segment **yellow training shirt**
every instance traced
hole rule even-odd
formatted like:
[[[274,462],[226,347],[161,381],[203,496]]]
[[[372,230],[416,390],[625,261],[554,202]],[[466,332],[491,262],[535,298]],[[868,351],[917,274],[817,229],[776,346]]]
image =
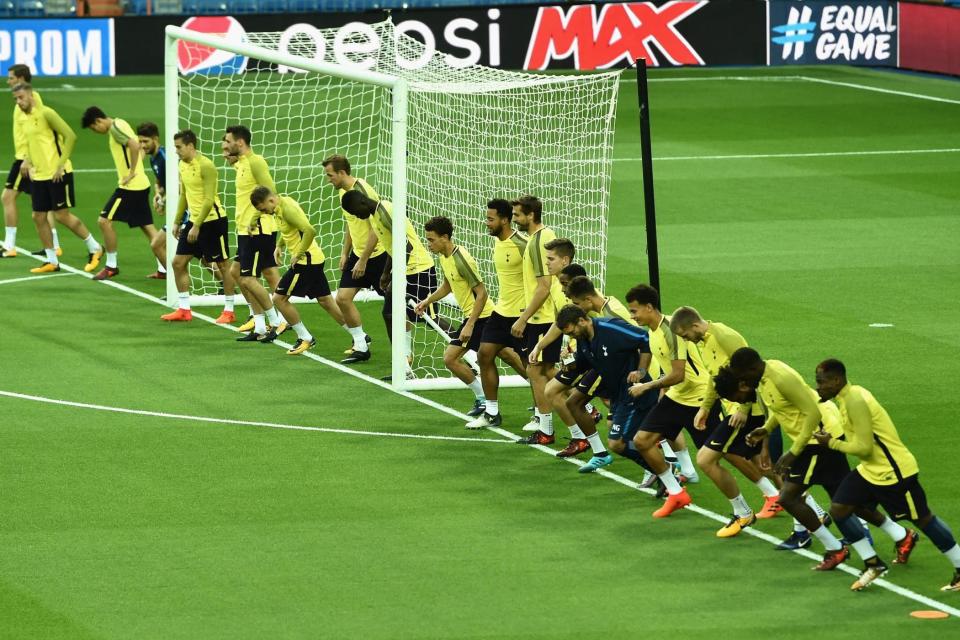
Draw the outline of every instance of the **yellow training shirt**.
[[[144,170],[142,162],[143,152],[137,162],[133,173],[134,177],[124,186],[119,182],[131,172],[130,151],[127,146],[128,141],[137,138],[133,130],[127,122],[119,118],[114,118],[113,123],[108,132],[108,147],[113,158],[118,175],[118,187],[127,190],[138,191],[149,189],[150,184]]]
[[[13,114],[13,136],[16,160],[23,160],[28,157],[28,149],[26,136],[22,129],[22,120],[28,116],[15,104]],[[36,111],[42,109],[43,103],[39,92],[34,89],[33,94],[34,105],[33,110]]]
[[[258,210],[251,204],[250,197],[254,189],[258,186],[266,186],[274,193],[278,193],[266,162],[262,156],[252,153],[240,156],[234,167],[236,174],[236,222],[238,235],[249,235],[270,234],[276,231],[276,222],[272,216],[261,216]],[[252,223],[254,228],[249,228]]]
[[[357,257],[361,257],[370,233],[373,233],[369,219],[361,219],[340,208],[347,225],[347,230],[351,238],[352,250]],[[378,194],[365,180],[357,178],[351,190],[359,191],[374,201],[381,200]],[[383,253],[385,247],[378,241],[369,257],[374,257]],[[338,192],[338,202],[342,201],[343,195],[348,191],[341,188]]]
[[[189,210],[191,222],[196,225],[205,210],[209,211],[204,218],[204,224],[225,216],[225,212],[218,195],[218,175],[216,167],[210,159],[198,154],[189,162],[179,160],[178,167],[180,178],[182,198],[180,204],[183,208],[178,207],[178,218],[182,220],[183,210]]]
[[[440,255],[439,261],[445,280],[449,285],[466,319],[470,317],[474,309],[476,298],[473,288],[482,282],[476,262],[464,246],[456,246],[450,256]],[[493,310],[493,306],[488,293],[488,297],[483,308],[478,317],[483,318],[489,317]]]
[[[495,237],[493,259],[499,286],[499,296],[493,311],[506,318],[515,318],[519,317],[525,305],[523,269],[523,258],[528,242],[527,236],[516,230],[505,240]]]
[[[286,196],[279,196],[279,202],[274,214],[280,235],[283,243],[292,255],[303,250],[305,255],[295,264],[322,264],[325,260],[325,255],[315,240],[316,232],[305,213],[300,206],[293,198]],[[304,238],[312,230],[313,236],[307,247],[302,247]]]
[[[718,399],[713,378],[718,373],[720,368],[728,364],[732,355],[736,350],[748,346],[742,335],[728,326],[717,322],[709,322],[709,328],[702,341],[698,345],[702,359],[708,373],[706,391],[701,407],[709,411]],[[721,405],[725,415],[729,416],[743,408],[743,414],[759,416],[764,414],[761,407],[747,403],[741,405],[721,398]]]
[[[666,396],[680,404],[697,407],[701,405],[706,390],[707,374],[697,347],[677,336],[670,329],[670,317],[663,315],[658,327],[649,327],[650,350],[662,373],[667,376],[672,370],[674,360],[685,360],[685,365],[683,381],[666,389]]]
[[[406,261],[406,274],[410,275],[424,271],[434,266],[433,260],[414,231],[409,217],[406,221],[406,234],[407,244],[412,248]],[[387,253],[392,256],[392,203],[386,200],[381,200],[370,220],[373,229]]]
[[[779,424],[793,442],[790,452],[798,456],[808,444],[818,444],[812,435],[822,423],[824,430],[837,438],[843,433],[838,409],[832,402],[820,403],[817,393],[807,385],[798,372],[779,360],[767,360],[764,372],[757,390],[758,401],[762,402],[767,412],[767,420],[764,427],[770,433]]]
[[[544,245],[555,239],[556,235],[554,231],[547,227],[543,227],[530,235],[523,257],[524,312],[532,300],[537,287],[538,278],[549,275],[547,271]],[[554,322],[558,309],[557,304],[566,299],[557,278],[551,276],[550,293],[538,309],[527,321],[531,324],[550,324]]]
[[[845,440],[830,439],[829,448],[858,457],[861,461],[857,469],[868,482],[878,485],[890,485],[918,473],[919,468],[915,458],[902,442],[896,428],[888,414],[871,393],[863,387],[847,384],[835,398],[841,417]]]
[[[65,134],[71,130],[57,113],[49,107],[34,107],[29,114],[23,114],[21,129],[27,141],[27,155],[32,166],[30,173],[31,180],[38,181],[51,180],[67,151],[65,147]],[[68,158],[64,165],[64,171],[68,173],[72,172],[72,164]]]

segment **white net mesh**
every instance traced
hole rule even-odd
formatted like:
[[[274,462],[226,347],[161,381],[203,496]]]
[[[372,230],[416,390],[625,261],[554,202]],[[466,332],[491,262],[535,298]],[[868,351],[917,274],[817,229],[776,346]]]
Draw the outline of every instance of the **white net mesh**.
[[[357,65],[375,55],[374,71],[404,78],[410,83],[407,140],[407,215],[419,233],[428,218],[443,214],[454,220],[454,241],[465,246],[477,260],[485,283],[494,300],[498,289],[492,262],[492,240],[484,228],[486,201],[498,197],[509,199],[529,192],[544,201],[544,222],[560,236],[574,240],[578,261],[598,285],[605,283],[605,258],[614,119],[619,72],[590,75],[536,75],[479,67],[452,68],[438,52],[429,57],[422,43],[396,31],[391,21],[369,26],[380,43],[379,53],[346,54]],[[227,210],[234,211],[233,173],[220,158],[220,140],[227,125],[244,123],[253,131],[253,148],[267,159],[279,189],[298,200],[318,228],[318,241],[327,255],[327,270],[332,286],[340,280],[337,264],[343,241],[343,223],[334,189],[325,183],[321,159],[338,152],[348,156],[355,176],[365,178],[384,197],[391,197],[391,98],[389,89],[314,73],[279,73],[274,65],[250,59],[243,74],[188,74],[179,76],[179,128],[192,128],[198,135],[200,151],[223,164],[221,190]],[[313,60],[338,63],[329,47],[317,46],[317,33],[326,43],[333,42],[336,30],[322,30],[281,43],[282,33],[246,33],[247,43]],[[417,324],[414,331],[414,372],[418,378],[450,378],[442,362],[443,338],[427,324]],[[194,294],[215,295],[220,284],[198,265],[190,275]],[[455,328],[463,317],[454,305],[441,305],[441,313]],[[369,34],[353,36],[356,42],[370,41]],[[417,59],[426,65],[408,69]]]

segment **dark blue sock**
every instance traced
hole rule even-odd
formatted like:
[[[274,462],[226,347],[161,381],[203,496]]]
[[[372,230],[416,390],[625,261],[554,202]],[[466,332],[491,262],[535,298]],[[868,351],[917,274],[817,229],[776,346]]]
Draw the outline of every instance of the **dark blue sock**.
[[[783,440],[780,428],[776,428],[770,435],[768,439],[769,441],[768,446],[771,460],[774,464],[782,456],[783,450]]]
[[[623,451],[620,455],[633,461],[645,469],[649,471],[649,467],[642,455],[634,448],[632,441]]]
[[[852,515],[840,520],[835,520],[835,523],[840,531],[842,532],[845,540],[851,544],[857,542],[865,537],[865,529],[857,517]]]
[[[930,538],[941,552],[945,552],[953,548],[957,543],[948,525],[937,517],[935,515],[928,525],[922,528],[923,532]]]

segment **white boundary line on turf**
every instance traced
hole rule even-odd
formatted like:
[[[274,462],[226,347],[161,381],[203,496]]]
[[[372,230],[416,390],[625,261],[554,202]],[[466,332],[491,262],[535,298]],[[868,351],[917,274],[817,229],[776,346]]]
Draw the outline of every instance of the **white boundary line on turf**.
[[[513,440],[472,437],[450,436],[371,431],[337,428],[317,427],[258,421],[250,421],[141,410],[63,400],[0,390],[0,396],[23,400],[63,406],[166,419],[189,420],[189,421],[290,430],[307,431],[340,434],[387,437],[425,440],[506,443],[512,443]]]
[[[408,391],[397,391],[388,384],[360,372],[306,351],[302,355],[327,365],[354,377],[364,380],[389,391],[436,409],[466,422],[469,418],[466,414]],[[883,579],[875,580],[874,585],[911,600],[960,618],[960,610],[929,597],[910,590]],[[652,489],[639,489],[636,482],[603,468],[593,473],[637,491],[653,494]],[[162,306],[167,306],[163,300],[110,280],[101,281],[101,283],[154,302]],[[722,515],[693,504],[686,509],[712,520],[725,524],[728,519]],[[749,527],[742,533],[773,544],[779,544],[779,539]],[[486,428],[490,431],[512,441],[521,440],[520,436],[500,428]],[[217,325],[212,317],[194,312],[194,317],[237,333],[237,328],[230,325]],[[556,450],[540,445],[528,445],[529,448],[538,450],[556,459]],[[819,555],[803,549],[792,552],[807,558],[820,561]],[[856,569],[841,563],[839,570],[858,577],[860,572]],[[557,459],[580,467],[586,463],[574,458]],[[91,275],[61,263],[61,269],[92,277]],[[275,340],[274,345],[290,348],[288,344]],[[40,257],[29,255],[40,261]]]
[[[804,81],[830,85],[857,89],[861,90],[914,98],[937,102],[960,105],[960,100],[945,98],[923,94],[882,88],[869,85],[865,85],[857,83],[836,81],[807,76],[798,76],[798,78]]]
[[[48,275],[37,275],[18,278],[4,280],[0,280],[0,285],[17,283],[22,282],[41,279],[48,279],[60,276],[65,276],[76,275],[69,272],[64,273],[62,272]]]

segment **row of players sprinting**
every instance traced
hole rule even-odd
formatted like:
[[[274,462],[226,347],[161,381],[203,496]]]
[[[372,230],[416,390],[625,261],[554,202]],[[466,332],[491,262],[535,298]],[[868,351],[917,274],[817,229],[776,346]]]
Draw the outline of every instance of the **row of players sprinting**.
[[[571,430],[571,443],[557,455],[567,458],[591,449],[593,456],[579,471],[590,472],[612,463],[611,450],[646,467],[645,484],[661,482],[667,500],[653,515],[663,518],[692,502],[681,482],[698,480],[682,432],[685,428],[695,441],[699,466],[730,500],[734,516],[716,535],[727,538],[784,508],[795,518],[795,532],[781,548],[808,547],[811,533],[827,550],[817,570],[831,570],[849,557],[849,548],[829,531],[805,490],[818,483],[834,498],[830,513],[850,545],[864,560],[866,568],[851,588],[861,590],[888,570],[874,550],[859,515],[895,540],[896,563],[906,563],[919,536],[894,521],[908,518],[927,534],[956,567],[946,590],[960,590],[960,551],[948,527],[928,510],[914,457],[905,449],[888,415],[867,390],[848,384],[843,363],[827,359],[816,370],[820,402],[798,373],[780,361],[761,359],[735,330],[703,320],[693,308],[681,307],[671,318],[661,314],[657,291],[641,284],[627,292],[628,307],[597,292],[581,266],[572,263],[576,248],[542,223],[542,203],[531,195],[513,201],[491,200],[486,211],[500,296],[493,305],[472,256],[453,242],[453,224],[447,217],[434,217],[424,226],[427,245],[439,258],[445,281],[438,288],[434,264],[408,220],[406,274],[411,322],[430,311],[430,304],[452,293],[466,318],[444,355],[445,365],[476,394],[468,429],[499,425],[497,356],[530,380],[537,412],[525,429],[535,432],[520,443],[545,445],[554,443],[553,410]],[[219,198],[216,166],[197,152],[197,136],[188,129],[174,135],[182,187],[173,234],[178,244],[173,266],[180,296],[178,309],[162,319],[190,321],[188,262],[193,258],[217,265],[227,302],[218,322],[233,322],[232,293],[236,281],[252,307],[251,332],[238,340],[270,342],[289,324],[299,338],[290,354],[301,353],[315,344],[288,298],[294,295],[315,298],[355,341],[343,361],[350,364],[370,359],[368,341],[355,307],[345,314],[341,297],[368,285],[386,293],[391,273],[392,207],[363,180],[353,177],[348,159],[338,154],[323,160],[327,180],[339,190],[347,229],[340,265],[343,274],[336,302],[331,297],[315,232],[297,201],[279,194],[262,157],[252,153],[250,130],[240,124],[227,129],[220,148],[236,172],[238,263],[230,261],[226,215]],[[17,103],[18,160],[8,180],[7,191],[32,190],[34,216],[48,261],[37,272],[59,271],[48,215],[70,228],[88,244],[87,272],[95,269],[104,250],[68,210],[75,203],[69,155],[76,137],[12,67],[9,77]],[[143,228],[159,260],[165,253],[165,234],[153,232],[145,183],[138,155],[141,148],[151,155],[159,183],[154,206],[163,209],[162,151],[155,125],[140,125],[136,142],[128,124],[93,107],[84,112],[83,126],[107,135],[120,182],[100,217],[109,261],[98,279],[117,276],[114,220]],[[755,515],[720,460],[726,459],[764,491],[765,506]],[[596,395],[611,403],[612,425],[605,445],[599,437],[588,401]],[[794,442],[767,473],[767,437],[780,426]],[[279,279],[276,267],[282,247],[292,253],[291,268]],[[470,350],[479,353],[480,380],[460,359]],[[8,214],[4,257],[16,249]],[[678,479],[666,459],[672,450],[682,470]],[[275,292],[272,300],[257,278],[263,274]],[[853,472],[847,466],[847,452],[862,460]],[[389,294],[383,312],[389,331]],[[875,510],[880,503],[894,519]]]

